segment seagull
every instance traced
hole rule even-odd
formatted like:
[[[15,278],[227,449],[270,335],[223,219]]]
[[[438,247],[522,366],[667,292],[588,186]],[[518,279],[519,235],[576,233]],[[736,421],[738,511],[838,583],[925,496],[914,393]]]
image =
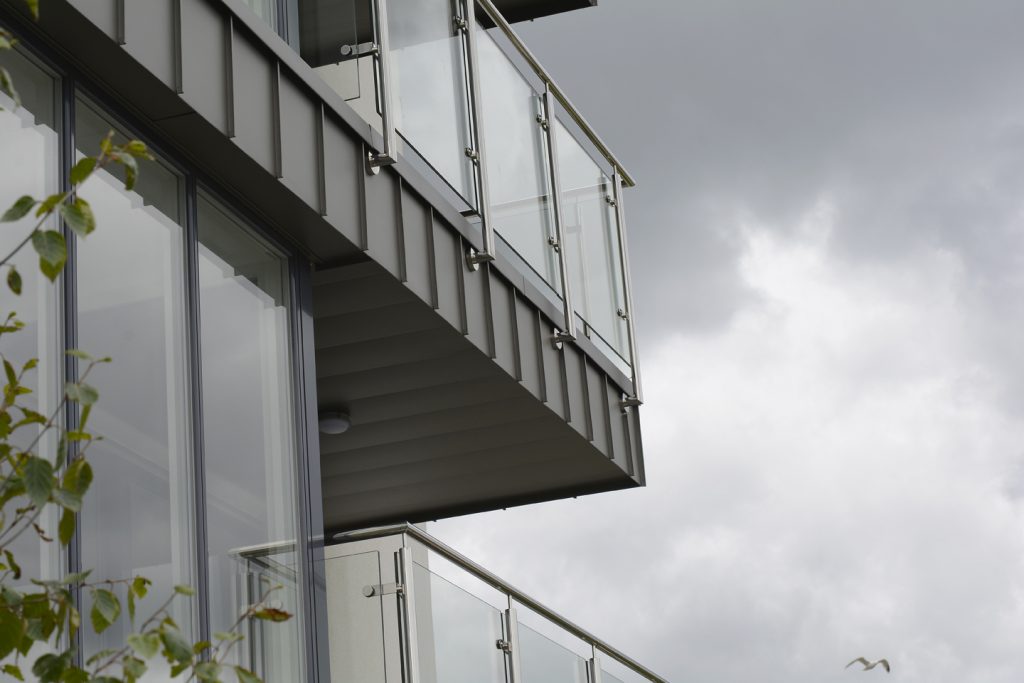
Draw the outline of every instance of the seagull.
[[[864,671],[873,669],[880,664],[888,674],[891,671],[889,662],[885,659],[880,659],[874,662],[869,662],[865,657],[860,657],[848,663],[845,668],[848,668],[856,663],[861,663],[864,667]]]

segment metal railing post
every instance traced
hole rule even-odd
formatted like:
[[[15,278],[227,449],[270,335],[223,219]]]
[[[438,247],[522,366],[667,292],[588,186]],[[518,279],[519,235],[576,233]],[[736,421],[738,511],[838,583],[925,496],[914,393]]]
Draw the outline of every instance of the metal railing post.
[[[471,136],[472,148],[466,150],[466,154],[472,161],[477,189],[477,211],[481,220],[482,250],[478,251],[471,248],[467,256],[467,264],[471,270],[476,270],[480,263],[495,260],[495,242],[494,229],[490,219],[490,204],[487,171],[485,165],[486,159],[483,116],[479,75],[479,64],[477,48],[475,0],[461,0],[461,10],[463,15],[459,24],[465,35],[467,58],[466,62],[467,80],[472,117]]]
[[[508,664],[508,683],[522,683],[522,673],[520,658],[520,651],[518,625],[518,621],[516,611],[514,607],[509,607],[504,614],[506,636],[508,640],[507,658]]]
[[[556,107],[554,97],[550,88],[546,86],[543,100],[544,104],[544,126],[547,146],[548,164],[551,180],[552,203],[554,211],[555,231],[555,248],[559,256],[559,266],[562,291],[564,328],[555,334],[555,343],[576,340],[575,314],[567,258],[567,244],[564,233],[564,217],[562,207],[562,191],[558,163],[556,127]]]
[[[396,554],[397,564],[398,581],[400,588],[398,592],[398,601],[402,634],[404,641],[402,650],[403,662],[403,683],[420,683],[419,668],[418,646],[415,610],[415,596],[413,576],[413,564],[411,548],[406,545],[406,539],[403,535],[403,545]]]
[[[623,181],[617,166],[613,176],[613,189],[616,213],[617,233],[620,246],[620,265],[623,282],[623,291],[627,328],[630,362],[633,378],[633,395],[626,398],[623,402],[624,407],[637,406],[643,404],[643,398],[636,340],[630,270],[622,193]]]
[[[371,173],[378,173],[382,166],[393,164],[397,161],[397,135],[394,118],[392,85],[391,58],[387,0],[372,0],[372,7],[376,40],[376,52],[375,59],[377,64],[378,84],[383,144],[381,150],[369,152],[368,163]]]
[[[587,663],[589,683],[602,683],[602,671],[597,648],[592,643],[592,657]]]

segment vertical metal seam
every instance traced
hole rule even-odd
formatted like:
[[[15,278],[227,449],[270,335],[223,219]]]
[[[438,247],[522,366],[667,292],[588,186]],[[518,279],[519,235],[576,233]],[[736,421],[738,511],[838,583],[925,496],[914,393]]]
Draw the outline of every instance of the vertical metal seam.
[[[518,316],[518,299],[515,288],[510,284],[507,295],[509,299],[511,324],[511,328],[513,332],[513,359],[514,375],[517,382],[523,382],[523,377],[522,348],[521,343]]]
[[[614,461],[616,456],[616,449],[614,441],[614,431],[612,427],[612,421],[613,417],[609,401],[609,378],[602,373],[602,385],[601,401],[604,407],[606,437],[608,445],[608,456],[610,460]]]
[[[468,336],[469,332],[469,317],[467,301],[466,268],[462,267],[457,267],[458,302],[460,322],[460,331],[463,336]],[[464,238],[460,236],[456,236],[456,245],[458,249],[456,256],[456,262],[461,263],[461,253],[465,252],[467,248]]]
[[[593,442],[595,438],[594,421],[590,397],[589,362],[586,354],[582,353],[580,355],[581,382],[583,393],[584,413],[586,429],[586,434],[588,441]]]
[[[545,366],[546,364],[545,360],[544,345],[549,339],[545,333],[545,326],[539,311],[531,309],[531,321],[533,329],[533,335],[538,362],[539,377],[540,399],[543,403],[548,403],[548,390]]]
[[[428,246],[428,269],[431,301],[431,305],[434,310],[440,310],[437,275],[436,249],[434,235],[437,218],[433,207],[428,204],[427,207],[429,224],[429,228],[427,232]]]
[[[396,208],[398,259],[399,281],[404,284],[408,284],[407,263],[407,253],[404,204],[403,197],[406,190],[404,182],[401,176],[397,176]]]
[[[558,368],[560,372],[562,381],[562,397],[564,413],[564,419],[567,424],[571,424],[572,420],[572,412],[569,382],[568,371],[568,364],[566,356],[569,351],[567,347],[563,344],[558,350],[559,366]]]
[[[224,71],[226,90],[225,96],[226,112],[226,136],[232,139],[236,137],[235,109],[234,62],[234,19],[229,13],[224,27],[226,35],[225,40]]]
[[[317,189],[318,193],[318,209],[320,217],[326,217],[328,213],[327,200],[326,173],[326,144],[325,140],[326,116],[325,106],[322,100],[318,100],[315,135],[316,139],[316,159],[318,179]]]
[[[172,0],[172,11],[173,15],[172,20],[173,64],[173,81],[175,93],[179,95],[184,94],[183,81],[183,57],[182,38],[183,18],[182,13],[181,0]]]
[[[115,39],[118,45],[122,46],[126,45],[126,28],[125,13],[126,11],[125,0],[115,0]]]
[[[481,269],[480,273],[483,279],[485,316],[485,331],[489,357],[493,360],[497,359],[496,336],[494,322],[493,304],[491,296],[491,280],[494,275],[493,271],[487,263],[485,267]]]
[[[272,102],[271,109],[272,119],[273,157],[272,162],[274,175],[279,180],[284,179],[283,166],[283,143],[281,83],[282,76],[280,61],[275,60],[273,75],[271,81],[271,98]]]
[[[368,184],[369,178],[366,172],[361,172],[356,174],[359,179],[360,223],[360,241],[359,248],[364,252],[368,250],[369,217]],[[369,153],[364,145],[364,157]]]
[[[199,267],[198,260],[198,199],[195,177],[190,173],[185,176],[186,223],[185,228],[185,271],[188,344],[188,368],[191,387],[190,397],[192,449],[192,481],[194,541],[192,549],[195,554],[192,569],[195,574],[198,608],[197,622],[200,640],[208,640],[210,631],[209,596],[209,579],[207,574],[208,536],[206,507],[205,428],[203,409]]]

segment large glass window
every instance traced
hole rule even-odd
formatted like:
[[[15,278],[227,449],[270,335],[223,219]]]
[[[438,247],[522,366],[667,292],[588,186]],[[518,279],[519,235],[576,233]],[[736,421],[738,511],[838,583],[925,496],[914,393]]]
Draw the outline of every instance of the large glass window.
[[[221,206],[201,195],[198,204],[200,310],[204,445],[209,556],[211,630],[227,630],[247,606],[263,598],[269,590],[274,604],[294,614],[299,613],[295,476],[296,471],[294,421],[291,394],[288,267],[286,259],[254,235]],[[254,625],[247,641],[233,652],[240,664],[251,668],[269,683],[302,681],[299,617],[282,624]]]
[[[0,174],[2,212],[22,194],[40,198],[59,190],[56,79],[21,54],[8,50],[3,55],[2,64],[10,73],[21,97],[21,107],[0,93],[0,146],[6,158]],[[22,382],[34,392],[19,398],[19,403],[49,415],[59,405],[63,367],[60,362],[61,328],[59,317],[59,283],[53,284],[39,272],[38,259],[31,246],[26,246],[11,261],[22,277],[22,293],[17,297],[0,281],[0,320],[14,310],[25,326],[20,332],[3,335],[2,355],[19,369],[33,357],[41,360],[37,369],[26,374]],[[59,544],[42,542],[35,533],[21,534],[10,546],[23,570],[28,590],[27,577],[56,578],[61,568]],[[0,232],[0,258],[6,257],[31,230],[37,219],[31,214],[14,223],[5,224]],[[37,453],[53,459],[56,450],[56,436],[51,432],[41,437]],[[22,427],[14,435],[11,444],[26,448],[38,433],[31,427]],[[44,528],[56,529],[56,515],[50,509],[40,523]],[[6,267],[0,275],[7,276]],[[55,228],[54,221],[47,228]]]
[[[125,578],[142,575],[154,581],[146,604],[157,605],[170,595],[175,584],[193,584],[193,489],[184,310],[184,178],[159,161],[146,164],[135,191],[126,191],[120,178],[102,169],[82,187],[81,195],[91,203],[100,225],[92,235],[77,241],[77,318],[79,347],[97,356],[110,356],[114,362],[97,367],[89,381],[100,389],[100,400],[93,410],[89,428],[104,438],[88,450],[96,477],[81,514],[82,563],[101,578]],[[114,126],[83,99],[76,104],[76,139],[83,154],[97,154],[99,141]],[[123,644],[129,628],[121,622],[100,635],[84,629],[86,655]],[[181,598],[173,603],[177,620],[187,634],[192,628],[191,603]],[[160,658],[155,658],[145,680],[164,680]]]

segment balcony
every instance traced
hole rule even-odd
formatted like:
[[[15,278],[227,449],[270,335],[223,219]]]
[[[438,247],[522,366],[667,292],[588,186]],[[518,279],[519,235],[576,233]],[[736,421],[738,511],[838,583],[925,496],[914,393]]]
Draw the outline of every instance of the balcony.
[[[401,681],[411,683],[663,683],[663,679],[623,653],[529,597],[415,526],[400,525],[339,535],[325,550],[324,574],[326,583],[331,679],[336,683]]]

